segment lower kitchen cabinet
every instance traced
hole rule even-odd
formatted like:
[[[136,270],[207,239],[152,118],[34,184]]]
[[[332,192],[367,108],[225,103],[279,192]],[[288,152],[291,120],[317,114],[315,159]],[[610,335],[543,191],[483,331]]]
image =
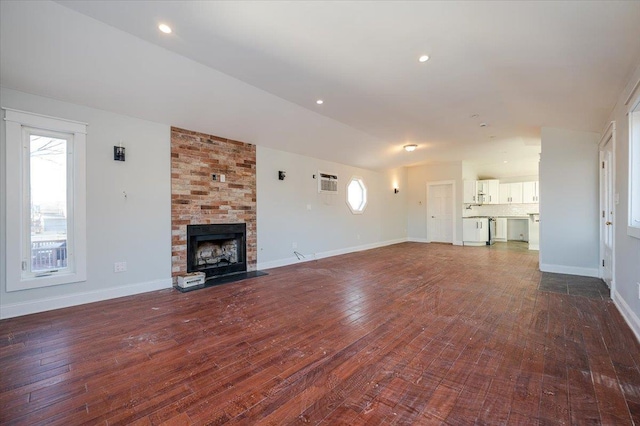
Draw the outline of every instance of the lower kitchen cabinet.
[[[489,233],[488,218],[463,218],[463,245],[472,246],[479,246],[486,245],[489,238]]]

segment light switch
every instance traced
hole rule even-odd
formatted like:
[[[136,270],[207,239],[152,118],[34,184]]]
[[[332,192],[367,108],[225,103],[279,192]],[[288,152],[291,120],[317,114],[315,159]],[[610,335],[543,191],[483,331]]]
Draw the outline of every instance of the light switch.
[[[220,177],[220,182],[223,183],[226,181],[226,178],[224,174],[221,174]]]

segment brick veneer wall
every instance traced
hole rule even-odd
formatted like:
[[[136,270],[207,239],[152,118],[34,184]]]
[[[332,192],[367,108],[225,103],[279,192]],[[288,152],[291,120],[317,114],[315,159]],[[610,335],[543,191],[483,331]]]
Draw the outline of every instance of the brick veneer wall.
[[[186,227],[191,224],[212,224],[247,223],[247,270],[255,270],[257,261],[256,204],[256,154],[255,145],[172,127],[171,133],[172,265],[172,274],[175,284],[176,276],[187,273],[186,256]],[[213,181],[212,174],[225,174],[226,182]]]

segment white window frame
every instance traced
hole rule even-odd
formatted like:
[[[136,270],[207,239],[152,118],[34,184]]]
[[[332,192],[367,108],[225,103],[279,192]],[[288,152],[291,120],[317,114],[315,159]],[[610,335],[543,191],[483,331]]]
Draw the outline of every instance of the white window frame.
[[[628,214],[628,235],[640,239],[640,91],[631,103],[628,114],[629,128],[629,160],[628,203],[629,207]]]
[[[364,210],[365,210],[368,203],[367,187],[365,183],[363,178],[359,176],[352,176],[346,185],[346,196],[345,200],[347,205],[353,214],[363,214]],[[349,187],[353,181],[359,182],[358,183],[361,187],[363,191],[363,201],[362,205],[358,208],[354,208],[349,202]]]
[[[5,119],[6,219],[6,291],[16,291],[86,281],[86,123],[46,116],[7,108],[3,108],[5,112]],[[29,196],[26,186],[27,172],[25,165],[28,161],[29,149],[25,149],[25,138],[33,132],[38,134],[69,137],[70,149],[68,153],[68,171],[71,177],[68,188],[68,234],[69,243],[68,252],[68,267],[57,271],[49,271],[45,274],[23,274],[22,265],[25,253],[30,253],[25,232],[30,232],[30,210],[25,211],[25,206]]]

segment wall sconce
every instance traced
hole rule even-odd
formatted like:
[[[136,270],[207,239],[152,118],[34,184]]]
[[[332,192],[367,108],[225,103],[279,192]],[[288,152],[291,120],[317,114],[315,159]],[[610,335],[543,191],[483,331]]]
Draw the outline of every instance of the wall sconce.
[[[283,171],[278,171],[278,179],[280,180],[284,180],[286,176],[285,173],[287,172]]]
[[[400,188],[394,188],[394,194],[398,194],[400,192],[399,189]]]
[[[123,146],[119,145],[120,146],[114,146],[114,160],[117,161],[125,161],[125,149]]]

